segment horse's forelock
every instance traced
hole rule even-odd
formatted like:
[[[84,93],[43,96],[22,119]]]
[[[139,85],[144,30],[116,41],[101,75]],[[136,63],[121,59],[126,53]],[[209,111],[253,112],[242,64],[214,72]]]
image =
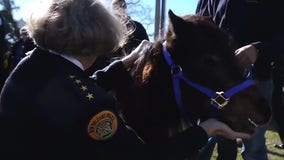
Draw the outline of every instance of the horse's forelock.
[[[134,79],[135,79],[136,85],[142,85],[146,83],[147,83],[153,69],[153,66],[155,62],[156,56],[161,53],[161,45],[162,47],[161,41],[157,42],[156,42],[152,48],[140,58],[137,60],[131,70],[131,73]]]

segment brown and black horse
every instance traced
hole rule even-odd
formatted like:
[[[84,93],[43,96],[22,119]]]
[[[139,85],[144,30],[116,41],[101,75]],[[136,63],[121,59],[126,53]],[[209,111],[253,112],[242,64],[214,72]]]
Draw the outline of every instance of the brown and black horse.
[[[134,81],[130,87],[117,92],[117,97],[122,115],[126,122],[137,131],[138,135],[147,143],[153,143],[161,141],[196,123],[198,119],[205,119],[211,117],[215,117],[224,122],[237,131],[252,133],[257,125],[262,125],[268,122],[270,118],[270,108],[265,98],[257,88],[252,80],[246,79],[245,75],[233,53],[234,53],[231,41],[229,36],[210,21],[209,18],[195,15],[188,15],[181,17],[177,16],[171,11],[169,11],[169,26],[165,41],[156,41],[152,50],[145,54],[131,71]]]

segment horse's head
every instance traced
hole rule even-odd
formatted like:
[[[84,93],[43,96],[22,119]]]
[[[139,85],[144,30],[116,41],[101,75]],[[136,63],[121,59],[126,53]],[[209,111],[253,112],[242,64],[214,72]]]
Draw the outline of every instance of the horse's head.
[[[246,79],[240,65],[235,57],[230,37],[222,30],[206,17],[191,15],[180,17],[176,16],[173,12],[169,11],[170,22],[168,31],[165,38],[165,43],[162,41],[157,41],[153,49],[137,62],[130,71],[133,75],[134,83],[129,87],[117,92],[118,105],[126,122],[135,129],[140,136],[147,142],[157,141],[161,141],[169,136],[178,132],[188,126],[181,118],[189,119],[192,123],[199,119],[205,119],[211,117],[216,117],[230,126],[237,131],[252,133],[256,125],[260,125],[268,122],[270,115],[270,107],[264,97],[252,81]],[[220,91],[220,95],[215,93]]]
[[[200,118],[204,118],[214,116],[231,126],[234,130],[252,133],[256,125],[261,125],[267,123],[270,118],[270,108],[268,102],[255,84],[251,81],[247,81],[240,65],[234,55],[234,50],[231,42],[230,36],[224,31],[219,28],[209,18],[195,15],[189,15],[181,17],[176,16],[172,11],[168,11],[170,20],[169,29],[166,38],[166,45],[165,50],[169,52],[173,61],[176,65],[181,67],[183,73],[187,80],[181,79],[181,90],[182,102],[186,112],[190,116]],[[226,92],[219,94],[210,97],[211,91],[216,92]]]

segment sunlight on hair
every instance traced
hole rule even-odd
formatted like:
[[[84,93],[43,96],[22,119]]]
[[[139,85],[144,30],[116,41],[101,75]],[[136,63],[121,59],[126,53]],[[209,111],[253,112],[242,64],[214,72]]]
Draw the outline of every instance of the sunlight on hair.
[[[30,9],[31,9],[31,15],[29,16],[39,16],[45,14],[47,12],[48,8],[53,0],[41,0],[39,1],[33,5],[32,6]]]

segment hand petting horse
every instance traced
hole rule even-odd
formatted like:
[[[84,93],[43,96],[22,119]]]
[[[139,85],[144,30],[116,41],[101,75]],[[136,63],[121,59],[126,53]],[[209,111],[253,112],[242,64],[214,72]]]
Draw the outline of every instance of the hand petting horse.
[[[176,16],[170,9],[169,14],[170,21],[165,40],[158,40],[149,52],[135,64],[130,71],[135,82],[129,87],[117,92],[118,105],[122,115],[126,122],[137,131],[138,135],[147,143],[156,143],[176,134],[192,125],[196,125],[199,120],[203,120],[214,117],[229,125],[233,130],[252,134],[256,126],[265,124],[269,121],[271,113],[269,105],[265,98],[261,93],[252,80],[246,78],[240,65],[234,54],[234,50],[230,36],[224,31],[220,29],[207,17],[192,15],[187,15],[182,17]]]

